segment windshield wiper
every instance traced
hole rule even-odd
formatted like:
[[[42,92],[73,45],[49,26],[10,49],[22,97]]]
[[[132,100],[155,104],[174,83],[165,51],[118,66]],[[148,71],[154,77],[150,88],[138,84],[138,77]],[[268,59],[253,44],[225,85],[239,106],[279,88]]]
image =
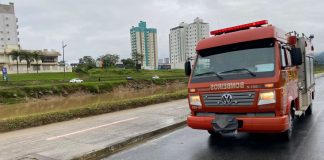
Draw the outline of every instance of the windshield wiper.
[[[238,68],[240,69],[235,69],[226,71],[220,72],[217,74],[227,73],[239,71],[246,71],[251,75],[254,77],[256,77],[256,74],[249,70],[250,69],[244,68]]]
[[[216,75],[219,79],[223,80],[223,77],[221,76],[217,73],[213,71],[208,71],[210,72],[206,72],[194,75],[195,76],[199,77],[200,76],[212,74]]]

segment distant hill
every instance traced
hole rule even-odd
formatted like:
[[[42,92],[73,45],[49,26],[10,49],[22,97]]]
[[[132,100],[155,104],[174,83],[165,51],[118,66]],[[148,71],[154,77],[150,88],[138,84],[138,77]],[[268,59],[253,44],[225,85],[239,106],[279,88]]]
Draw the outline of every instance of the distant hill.
[[[320,52],[322,53],[315,54],[315,60],[317,64],[324,64],[324,52]]]

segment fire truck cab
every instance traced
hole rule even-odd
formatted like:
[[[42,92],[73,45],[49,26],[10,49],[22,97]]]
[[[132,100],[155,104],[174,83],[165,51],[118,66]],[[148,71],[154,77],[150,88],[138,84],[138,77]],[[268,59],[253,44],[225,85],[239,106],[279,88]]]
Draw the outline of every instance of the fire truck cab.
[[[186,75],[190,76],[188,84],[188,100],[191,112],[187,119],[188,126],[194,129],[199,129],[206,130],[213,136],[231,132],[281,133],[285,139],[290,140],[292,135],[294,120],[297,116],[312,113],[312,102],[314,98],[315,88],[314,71],[313,67],[314,61],[314,48],[311,41],[314,36],[306,37],[304,34],[300,35],[295,32],[285,32],[274,26],[269,24],[267,20],[260,21],[217,30],[211,32],[213,36],[199,41],[196,48],[197,54],[192,65],[189,59],[185,64],[185,69]]]

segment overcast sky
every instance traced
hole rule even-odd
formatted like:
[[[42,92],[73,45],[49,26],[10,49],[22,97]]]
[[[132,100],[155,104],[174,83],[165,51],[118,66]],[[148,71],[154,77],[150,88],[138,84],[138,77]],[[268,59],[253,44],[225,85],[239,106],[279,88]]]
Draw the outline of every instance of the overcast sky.
[[[191,23],[195,17],[201,18],[210,25],[211,30],[217,29],[234,25],[266,19],[271,23],[287,31],[295,30],[299,32],[308,35],[312,33],[315,35],[314,44],[316,52],[324,51],[324,0],[270,0],[266,1],[262,0],[154,0],[9,0],[0,0],[1,3],[8,4],[10,1],[15,3],[16,16],[18,17],[19,32],[20,42],[23,49],[42,49],[46,48],[61,51],[61,43],[63,39],[68,45],[66,48],[66,58],[68,62],[75,62],[81,57],[89,55],[95,58],[107,53],[119,54],[121,58],[125,58],[130,57],[130,40],[129,29],[137,24],[140,20],[146,21],[149,27],[157,28],[158,36],[158,48],[159,58],[164,58],[169,56],[168,36],[170,28],[177,26],[181,22]]]

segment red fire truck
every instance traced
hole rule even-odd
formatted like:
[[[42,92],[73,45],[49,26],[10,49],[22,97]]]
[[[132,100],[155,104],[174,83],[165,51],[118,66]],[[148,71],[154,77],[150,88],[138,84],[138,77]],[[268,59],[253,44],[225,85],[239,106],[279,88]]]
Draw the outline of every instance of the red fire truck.
[[[211,32],[213,36],[199,41],[196,48],[197,54],[192,65],[189,59],[185,64],[185,69],[186,75],[190,76],[188,87],[188,99],[191,112],[187,119],[188,126],[194,129],[199,129],[206,130],[213,136],[219,136],[225,133],[238,132],[273,133],[281,133],[285,139],[290,140],[292,135],[294,120],[297,116],[312,114],[312,102],[314,98],[315,87],[314,72],[313,68],[314,60],[314,48],[311,42],[314,37],[313,35],[307,37],[303,34],[299,34],[296,32],[285,32],[274,26],[269,24],[267,20],[263,20],[255,22],[217,30]]]

